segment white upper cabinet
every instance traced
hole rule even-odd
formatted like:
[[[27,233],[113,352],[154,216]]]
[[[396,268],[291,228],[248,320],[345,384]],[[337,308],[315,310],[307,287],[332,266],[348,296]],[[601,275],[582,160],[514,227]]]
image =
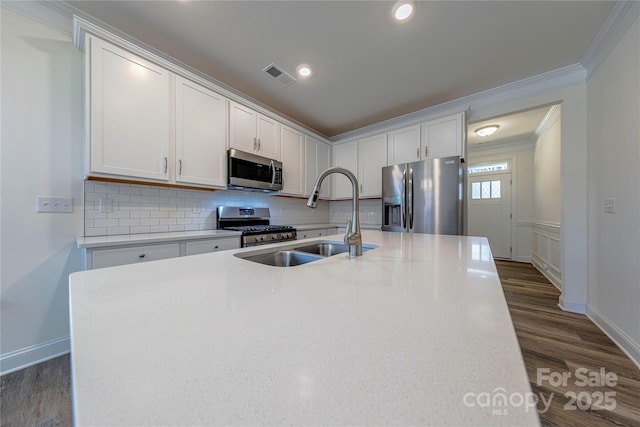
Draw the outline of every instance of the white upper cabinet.
[[[305,190],[304,195],[308,197],[311,193],[316,180],[320,173],[324,172],[330,166],[330,146],[306,134],[305,139]],[[331,184],[332,176],[328,176],[325,180],[321,188],[320,199],[326,199],[330,198],[332,185]]]
[[[347,169],[357,176],[358,172],[358,141],[352,141],[346,143],[333,146],[333,164],[337,167],[342,167]],[[332,197],[335,199],[348,198],[352,198],[352,185],[349,179],[342,174],[332,174],[333,184],[333,188]]]
[[[422,158],[427,159],[454,156],[464,157],[464,140],[463,135],[464,117],[462,113],[430,121],[422,124]]]
[[[421,142],[420,125],[415,125],[388,132],[388,165],[418,161],[421,159],[420,147],[421,149]]]
[[[304,195],[305,187],[305,140],[303,134],[285,125],[282,125],[281,146],[283,170],[283,188],[280,193],[294,195]]]
[[[229,130],[230,134],[230,147],[243,151],[255,154],[277,160],[281,160],[280,127],[280,123],[277,121],[261,114],[250,108],[235,102],[230,102]]]
[[[358,161],[359,170],[358,177],[360,185],[360,197],[381,197],[382,193],[382,176],[381,171],[383,167],[387,166],[387,133],[382,134],[366,138],[359,141],[359,163]]]
[[[464,137],[464,113],[459,113],[423,123],[419,125],[414,125],[388,132],[388,165],[406,163],[428,159],[455,156],[464,157],[465,142]]]
[[[170,125],[171,121],[170,104],[170,72],[123,49],[114,46],[94,37],[90,37],[85,80],[88,86],[87,97],[87,141],[89,145],[88,174],[106,174],[164,181],[168,181]]]
[[[176,75],[175,108],[176,119],[175,132],[175,181],[179,183],[194,184],[222,187],[226,186],[226,172],[227,100],[220,95],[202,86]]]

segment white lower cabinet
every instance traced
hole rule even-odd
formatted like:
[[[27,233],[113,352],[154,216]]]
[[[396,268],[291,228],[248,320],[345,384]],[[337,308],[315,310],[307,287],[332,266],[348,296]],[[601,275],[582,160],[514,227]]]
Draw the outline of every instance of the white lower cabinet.
[[[215,239],[194,241],[186,242],[185,255],[187,256],[220,251],[240,248],[240,242],[239,238],[235,237],[236,238]]]
[[[92,269],[116,266],[165,259],[179,256],[179,243],[172,243],[168,244],[163,244],[139,246],[111,249],[92,250],[92,262],[89,267]]]
[[[222,251],[232,249],[237,249],[241,248],[240,236],[190,240],[176,240],[169,243],[145,244],[133,244],[125,246],[103,248],[85,248],[85,269],[93,269],[138,263],[199,254]]]
[[[332,235],[337,234],[339,228],[335,227],[329,228],[311,229],[302,231],[298,231],[298,239],[303,239],[320,237]]]
[[[319,237],[326,236],[327,234],[327,230],[323,228],[324,229],[316,229],[306,230],[298,232],[298,239],[303,239]]]

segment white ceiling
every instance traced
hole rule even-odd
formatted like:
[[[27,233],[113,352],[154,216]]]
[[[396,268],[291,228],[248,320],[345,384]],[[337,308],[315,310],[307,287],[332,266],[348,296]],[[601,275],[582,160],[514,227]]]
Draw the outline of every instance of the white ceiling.
[[[552,107],[552,105],[531,110],[519,112],[513,114],[467,124],[467,142],[470,148],[476,144],[522,141],[530,140],[540,126]],[[492,135],[487,137],[478,136],[474,131],[482,127],[495,124],[499,126],[498,130]]]
[[[419,1],[416,16],[407,24],[399,25],[391,21],[389,14],[394,2],[384,1],[70,1],[66,3],[153,47],[162,51],[329,137],[374,123],[539,74],[578,63],[615,5],[614,1]],[[272,61],[293,75],[299,62],[308,62],[316,69],[316,76],[286,87],[261,70]]]

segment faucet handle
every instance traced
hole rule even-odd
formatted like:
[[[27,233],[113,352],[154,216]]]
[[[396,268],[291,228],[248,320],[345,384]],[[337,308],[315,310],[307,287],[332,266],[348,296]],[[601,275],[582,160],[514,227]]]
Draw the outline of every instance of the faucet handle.
[[[351,219],[348,219],[346,225],[345,229],[344,240],[345,244],[348,244],[350,229],[351,231]]]

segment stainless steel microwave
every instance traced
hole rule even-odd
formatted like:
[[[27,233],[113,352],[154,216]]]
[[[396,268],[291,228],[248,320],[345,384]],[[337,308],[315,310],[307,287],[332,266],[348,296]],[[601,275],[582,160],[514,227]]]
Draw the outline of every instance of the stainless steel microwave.
[[[280,191],[283,187],[283,178],[282,163],[279,161],[248,153],[231,148],[228,152],[228,175],[227,188],[248,191],[271,192]]]

